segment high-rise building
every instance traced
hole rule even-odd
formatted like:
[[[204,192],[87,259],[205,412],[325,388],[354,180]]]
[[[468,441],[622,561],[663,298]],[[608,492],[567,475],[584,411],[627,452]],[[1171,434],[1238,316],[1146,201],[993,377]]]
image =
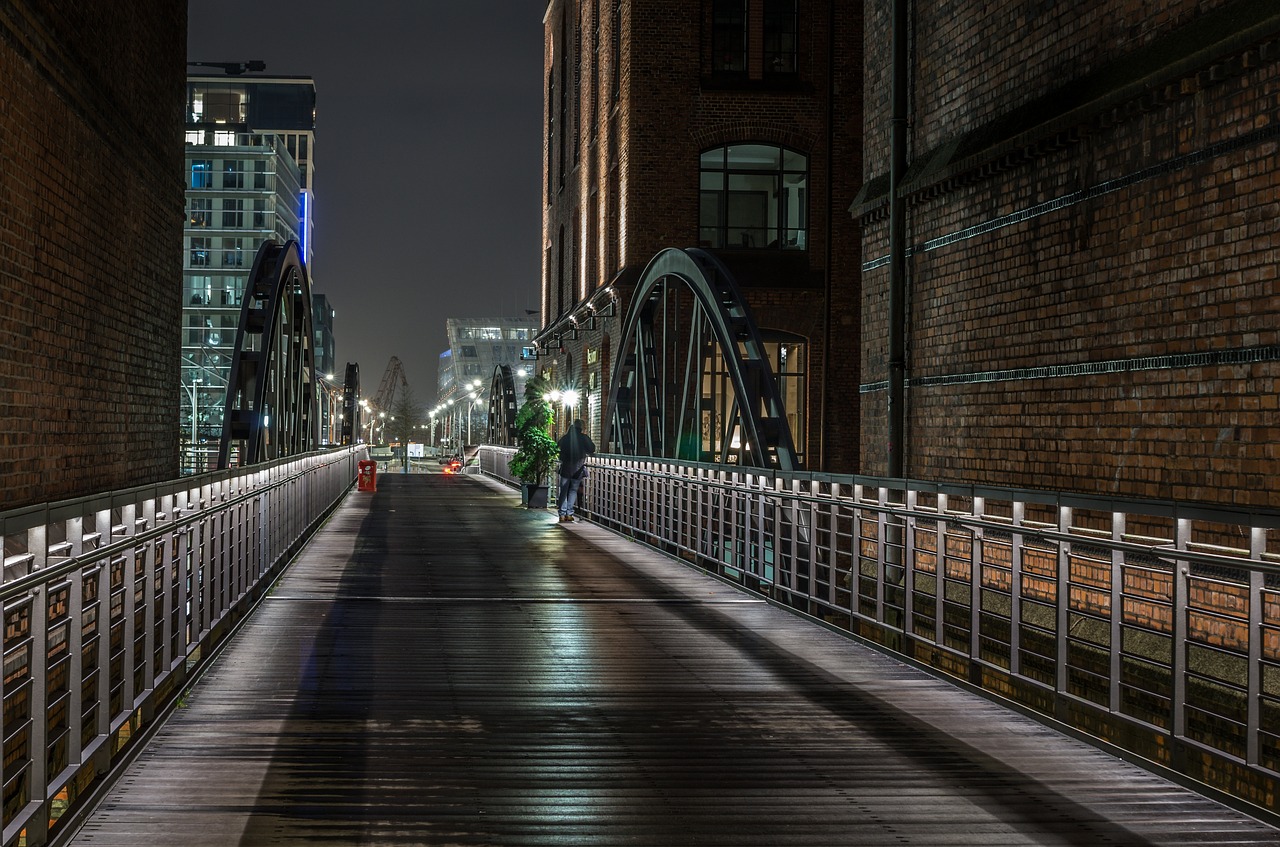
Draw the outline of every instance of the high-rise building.
[[[335,311],[324,294],[312,292],[313,359],[318,390],[317,395],[320,445],[340,443],[340,416],[342,412],[342,392],[344,381],[344,372],[340,372],[337,365],[334,330]]]
[[[776,462],[815,469],[852,470],[857,461],[859,295],[858,228],[847,212],[861,176],[861,4],[821,0],[550,0],[544,19],[544,181],[542,315],[537,367],[556,386],[573,389],[581,400],[571,414],[584,419],[606,449],[707,461]]]
[[[181,417],[184,444],[183,471],[189,473],[211,469],[222,434],[223,413],[244,293],[257,251],[265,240],[298,241],[308,262],[311,254],[310,224],[314,142],[315,88],[310,77],[219,77],[189,76],[186,103],[187,219],[185,229],[181,379]]]

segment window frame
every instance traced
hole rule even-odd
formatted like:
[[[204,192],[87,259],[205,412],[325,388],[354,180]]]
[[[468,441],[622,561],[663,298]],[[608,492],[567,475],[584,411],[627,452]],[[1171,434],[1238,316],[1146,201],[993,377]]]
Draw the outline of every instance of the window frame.
[[[189,268],[205,268],[211,266],[212,240],[209,236],[194,236],[190,238],[189,255]]]
[[[749,65],[749,43],[750,13],[747,0],[711,0],[711,70],[714,75],[746,76]],[[737,57],[730,67],[723,66],[721,55]]]
[[[764,0],[761,24],[763,37],[762,44],[762,67],[765,76],[786,77],[795,75],[798,71],[799,49],[799,26],[798,3],[794,0]],[[785,43],[789,37],[789,49]]]
[[[805,251],[808,245],[809,201],[808,183],[810,158],[807,153],[773,142],[743,139],[704,149],[699,156],[699,195],[698,244],[711,249],[727,249]],[[730,233],[735,230],[745,230],[751,227],[731,225],[731,204],[734,194],[743,191],[732,187],[736,177],[739,181],[752,176],[773,177],[773,208],[765,207],[765,218],[769,221],[762,244],[730,244]],[[730,150],[749,147],[768,148],[775,152],[776,167],[762,167],[730,162]],[[789,192],[786,188],[788,175],[793,177],[798,174],[804,175],[799,186],[799,224],[789,221]],[[720,152],[720,165],[716,168],[706,166],[708,155]],[[719,175],[719,187],[705,188],[707,174]],[[710,209],[715,219],[713,224],[709,223],[707,199],[714,194],[716,201]],[[804,168],[788,167],[788,158],[801,160]],[[703,236],[713,230],[715,237],[710,239]]]
[[[188,225],[194,228],[208,228],[212,226],[213,218],[213,200],[208,197],[190,197]]]

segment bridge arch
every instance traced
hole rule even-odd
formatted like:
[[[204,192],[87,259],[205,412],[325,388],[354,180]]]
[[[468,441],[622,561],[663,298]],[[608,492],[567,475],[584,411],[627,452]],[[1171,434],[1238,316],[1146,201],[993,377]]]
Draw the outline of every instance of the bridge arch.
[[[281,244],[270,239],[261,246],[255,258],[243,300],[227,392],[218,467],[241,466],[307,452],[318,445],[311,295],[309,279],[296,240]]]
[[[487,444],[514,446],[516,442],[515,433],[515,419],[518,409],[518,399],[516,393],[514,375],[509,365],[501,364],[495,366],[489,389],[489,400]]]
[[[615,453],[793,470],[799,465],[786,413],[763,342],[733,275],[719,259],[704,250],[669,248],[657,254],[642,273],[623,324],[608,395],[611,414],[603,441]]]

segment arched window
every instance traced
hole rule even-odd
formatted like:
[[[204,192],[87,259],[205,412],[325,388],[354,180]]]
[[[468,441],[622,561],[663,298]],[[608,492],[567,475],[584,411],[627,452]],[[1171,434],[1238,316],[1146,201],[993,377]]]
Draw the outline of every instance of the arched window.
[[[807,244],[807,156],[777,145],[745,143],[712,148],[701,155],[699,235],[700,246],[717,248],[805,249]]]

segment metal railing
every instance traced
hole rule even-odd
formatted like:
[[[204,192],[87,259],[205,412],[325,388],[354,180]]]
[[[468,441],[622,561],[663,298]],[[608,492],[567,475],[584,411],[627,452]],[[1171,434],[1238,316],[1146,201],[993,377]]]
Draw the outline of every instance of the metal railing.
[[[1238,510],[1172,502],[1128,501],[1063,493],[761,470],[596,455],[578,509],[592,519],[855,636],[1162,767],[1271,816],[1280,783],[1280,512]],[[505,480],[506,448],[484,448],[482,468]]]
[[[0,513],[0,554],[3,558],[3,674],[0,678],[0,700],[3,704],[3,844],[41,845],[64,830],[111,769],[134,754],[138,739],[178,700],[190,681],[322,519],[353,484],[363,449],[342,449],[79,499]]]

